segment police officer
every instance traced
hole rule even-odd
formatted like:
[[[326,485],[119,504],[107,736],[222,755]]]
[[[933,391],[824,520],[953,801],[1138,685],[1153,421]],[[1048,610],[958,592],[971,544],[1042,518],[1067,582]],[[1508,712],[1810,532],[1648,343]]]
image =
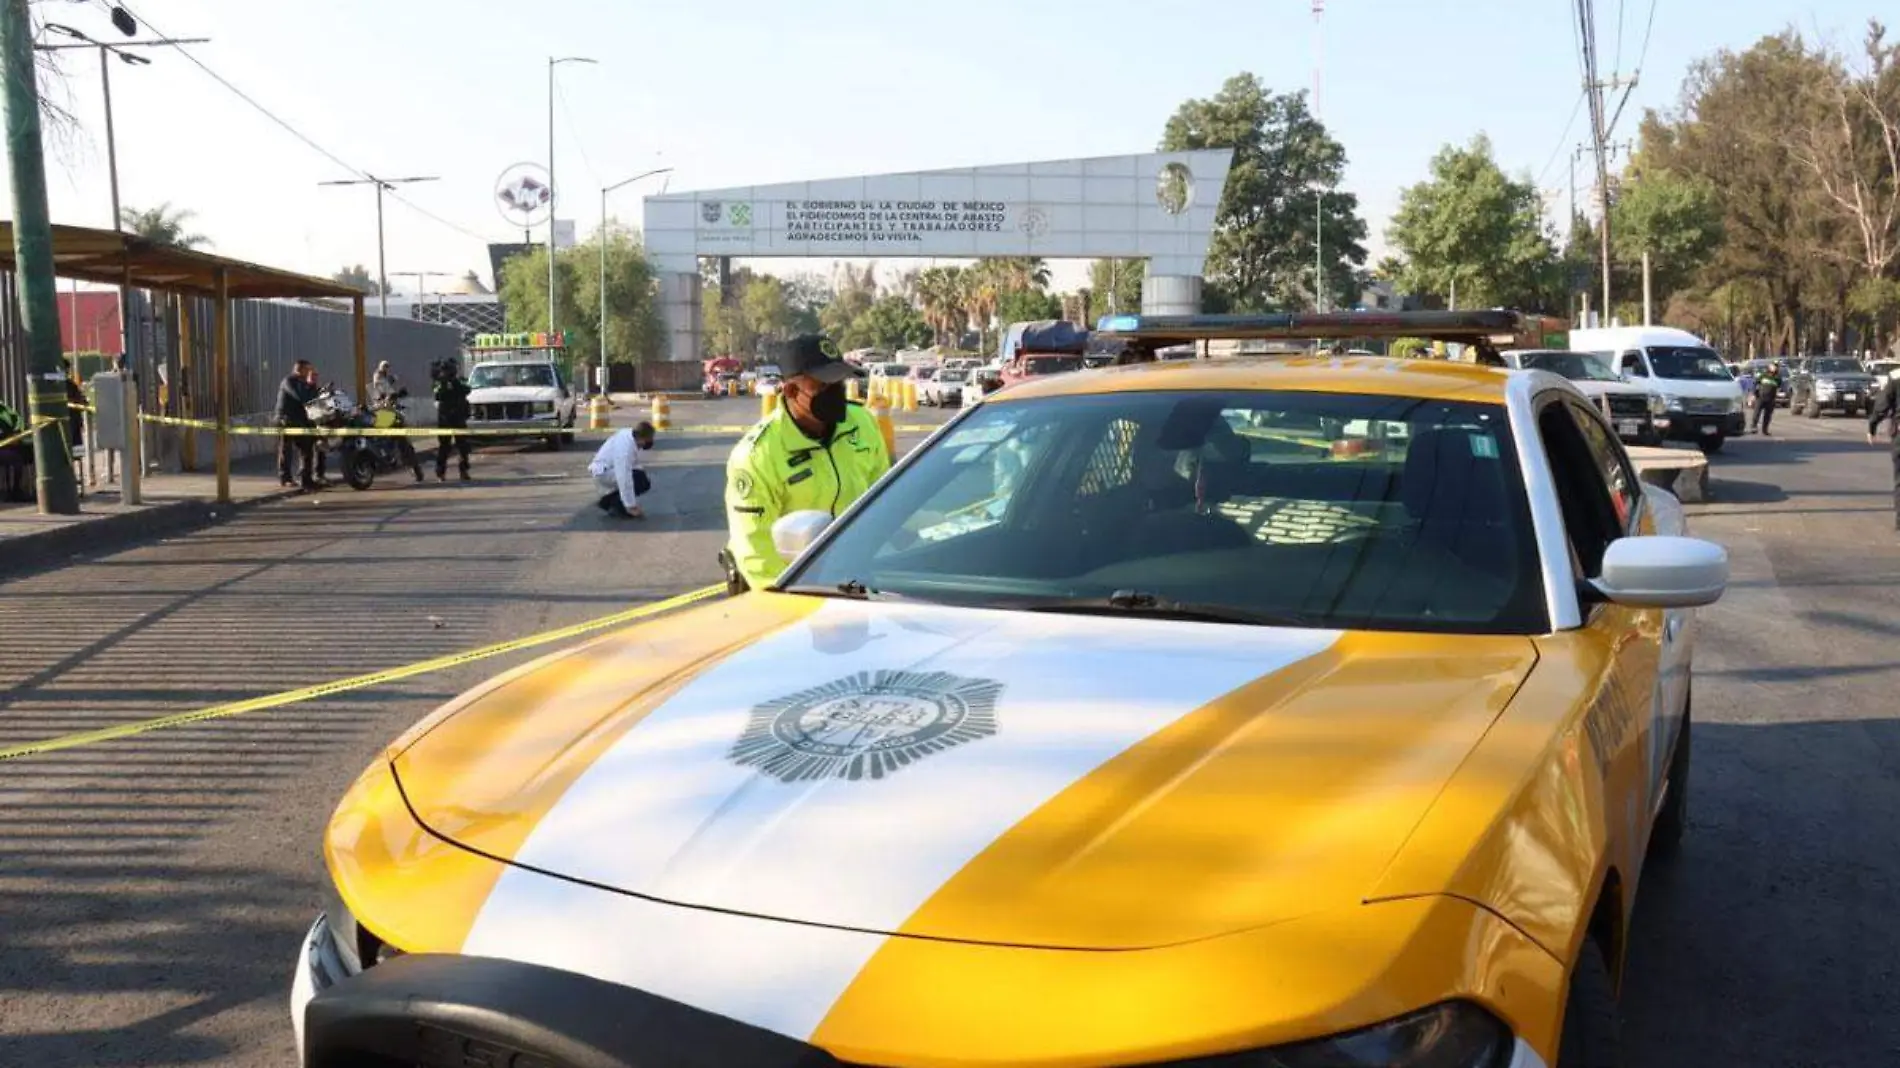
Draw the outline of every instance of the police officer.
[[[281,383],[275,413],[277,426],[281,428],[308,429],[314,425],[308,414],[307,405],[316,398],[316,390],[312,382],[314,368],[309,360],[295,360],[292,371]],[[316,456],[314,438],[307,436],[281,435],[278,447],[278,464],[281,486],[299,485],[306,493],[318,489],[319,485],[313,470]],[[298,460],[298,477],[294,482],[291,469],[293,455]]]
[[[834,343],[819,335],[803,335],[791,341],[779,364],[783,375],[780,406],[746,433],[728,459],[725,498],[730,537],[721,557],[731,594],[768,585],[789,565],[772,543],[773,522],[792,512],[813,510],[839,514],[861,497],[892,463],[874,418],[861,406],[846,399],[844,380],[865,375],[862,370],[842,359]]]
[[[1878,443],[1877,435],[1883,423],[1892,443],[1893,486],[1896,530],[1900,532],[1900,369],[1895,369],[1881,390],[1871,411],[1868,426],[1867,440],[1870,445]]]
[[[439,428],[466,430],[470,416],[469,396],[472,389],[452,360],[443,360],[434,367],[433,397],[437,408],[437,424]],[[470,481],[470,438],[465,434],[439,435],[435,464],[437,481],[445,481],[450,450],[454,449],[458,455],[460,481]]]

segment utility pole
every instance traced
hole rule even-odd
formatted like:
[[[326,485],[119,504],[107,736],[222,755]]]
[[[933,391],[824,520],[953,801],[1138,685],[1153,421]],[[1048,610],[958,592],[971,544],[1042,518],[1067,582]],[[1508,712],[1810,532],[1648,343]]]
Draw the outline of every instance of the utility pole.
[[[1611,307],[1611,228],[1606,147],[1607,128],[1601,84],[1598,80],[1593,0],[1577,0],[1577,6],[1584,73],[1584,89],[1590,110],[1591,138],[1595,151],[1600,216],[1599,231],[1603,314],[1608,315]]]
[[[114,118],[110,78],[110,58],[115,56],[128,65],[140,66],[151,65],[147,57],[120,50],[127,48],[149,48],[208,43],[210,38],[164,38],[113,43],[99,41],[72,27],[57,23],[46,23],[45,28],[50,32],[74,39],[77,43],[35,45],[36,50],[50,52],[77,49],[98,49],[101,68],[113,230],[122,229]]]
[[[596,60],[586,57],[570,56],[548,58],[548,155],[547,168],[550,188],[548,257],[548,332],[552,335],[558,332],[556,304],[556,252],[560,191],[555,175],[555,96],[556,92],[555,69],[562,63],[576,63],[597,64]]]
[[[1315,289],[1316,311],[1322,313],[1326,311],[1326,301],[1323,250],[1323,220],[1324,186],[1323,181],[1315,193]],[[1323,77],[1323,24],[1324,0],[1312,0],[1311,9],[1314,21],[1315,55],[1314,64],[1314,118],[1316,123],[1320,122],[1321,108],[1321,93]]]
[[[33,438],[37,501],[40,514],[77,515],[79,508],[78,488],[64,432],[68,417],[56,288],[57,284],[45,175],[32,29],[27,0],[0,0],[0,72],[5,78],[4,102],[7,152],[10,158],[15,250],[23,324],[27,343],[29,420],[34,424]]]
[[[396,185],[440,180],[435,176],[428,176],[382,179],[369,175],[361,179],[325,181],[317,183],[321,186],[340,186],[373,185],[376,191],[378,263],[379,315],[387,318],[387,306],[388,278],[386,268],[384,225],[383,194],[386,189],[392,189]]]

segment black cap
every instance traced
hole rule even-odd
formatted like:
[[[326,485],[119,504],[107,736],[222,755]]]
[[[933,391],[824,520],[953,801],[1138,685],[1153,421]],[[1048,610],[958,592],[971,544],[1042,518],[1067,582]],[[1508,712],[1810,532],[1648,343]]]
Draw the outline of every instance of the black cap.
[[[842,359],[835,344],[826,337],[815,333],[797,336],[788,342],[780,362],[781,374],[786,378],[808,375],[825,384],[835,384],[849,377],[864,377],[864,371]]]

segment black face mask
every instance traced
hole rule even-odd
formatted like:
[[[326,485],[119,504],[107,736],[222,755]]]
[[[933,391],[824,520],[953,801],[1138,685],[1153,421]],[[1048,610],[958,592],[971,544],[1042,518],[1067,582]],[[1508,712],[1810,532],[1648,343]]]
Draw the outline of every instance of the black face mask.
[[[812,396],[809,405],[812,416],[830,427],[835,427],[844,421],[848,412],[846,392],[842,383],[836,383],[827,386]]]

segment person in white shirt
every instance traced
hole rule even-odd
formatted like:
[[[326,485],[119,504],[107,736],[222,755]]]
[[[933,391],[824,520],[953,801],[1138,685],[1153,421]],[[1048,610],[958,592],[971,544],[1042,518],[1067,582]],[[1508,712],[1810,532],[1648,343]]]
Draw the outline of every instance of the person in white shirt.
[[[593,457],[589,469],[602,495],[596,504],[607,514],[624,518],[643,518],[643,513],[638,503],[639,495],[650,491],[650,480],[644,469],[646,455],[653,447],[656,432],[650,423],[644,421],[629,429],[622,429],[612,434]]]

